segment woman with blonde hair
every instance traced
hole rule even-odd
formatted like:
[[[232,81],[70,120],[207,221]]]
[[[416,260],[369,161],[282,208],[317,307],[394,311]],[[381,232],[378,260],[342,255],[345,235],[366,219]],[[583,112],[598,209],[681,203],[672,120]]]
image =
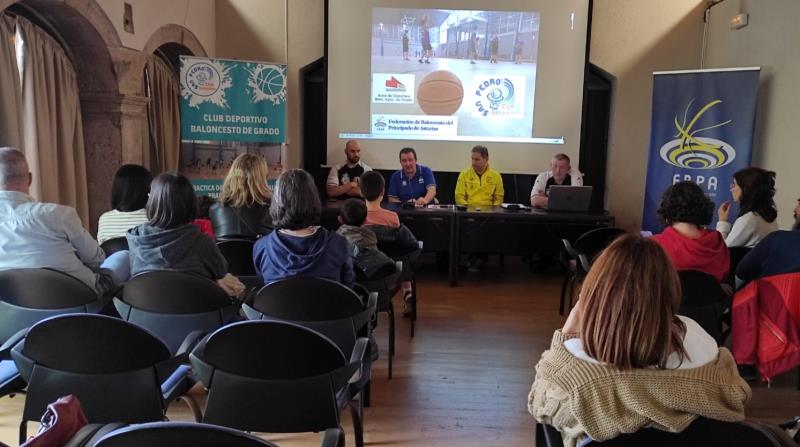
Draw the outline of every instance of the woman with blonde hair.
[[[254,240],[271,232],[273,228],[269,215],[269,207],[272,194],[267,184],[268,168],[266,161],[260,154],[243,153],[235,159],[224,181],[221,193],[217,203],[213,204],[209,212],[216,237],[221,240],[228,239],[249,239]]]
[[[628,235],[617,239],[596,260],[582,285],[579,301],[570,314],[563,328],[555,331],[550,349],[544,352],[536,368],[536,376],[528,401],[529,412],[541,423],[552,425],[561,432],[565,446],[574,446],[587,440],[606,441],[624,433],[631,433],[647,426],[674,432],[683,431],[698,416],[724,421],[744,420],[744,405],[751,395],[750,387],[739,375],[731,353],[725,348],[719,348],[713,338],[691,319],[677,314],[681,298],[681,287],[677,273],[663,249],[655,241]]]

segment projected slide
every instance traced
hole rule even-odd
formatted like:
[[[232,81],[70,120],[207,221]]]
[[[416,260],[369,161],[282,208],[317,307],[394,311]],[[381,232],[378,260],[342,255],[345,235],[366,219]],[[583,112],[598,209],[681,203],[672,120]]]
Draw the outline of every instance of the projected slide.
[[[442,140],[488,137],[496,140],[532,137],[540,16],[538,12],[478,11],[433,9],[372,8],[371,60],[371,134],[382,138]]]

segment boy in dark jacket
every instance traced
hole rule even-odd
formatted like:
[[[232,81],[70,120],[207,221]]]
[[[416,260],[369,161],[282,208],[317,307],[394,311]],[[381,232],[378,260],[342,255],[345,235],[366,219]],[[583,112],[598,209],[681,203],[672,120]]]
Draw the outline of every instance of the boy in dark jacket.
[[[356,267],[364,274],[365,279],[371,279],[381,277],[393,273],[395,269],[395,262],[377,248],[378,239],[373,231],[363,225],[367,216],[367,210],[365,202],[358,198],[351,198],[344,203],[340,210],[339,220],[342,225],[337,231],[339,235],[343,236],[349,243]]]

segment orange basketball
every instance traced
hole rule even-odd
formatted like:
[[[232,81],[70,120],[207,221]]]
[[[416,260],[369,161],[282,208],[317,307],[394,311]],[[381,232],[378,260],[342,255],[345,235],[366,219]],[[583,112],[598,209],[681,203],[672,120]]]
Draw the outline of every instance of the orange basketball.
[[[458,77],[452,72],[445,70],[438,70],[432,72],[425,76],[418,86],[416,95],[419,106],[427,115],[441,115],[446,116],[454,114],[460,107],[463,101],[464,93],[463,85]]]

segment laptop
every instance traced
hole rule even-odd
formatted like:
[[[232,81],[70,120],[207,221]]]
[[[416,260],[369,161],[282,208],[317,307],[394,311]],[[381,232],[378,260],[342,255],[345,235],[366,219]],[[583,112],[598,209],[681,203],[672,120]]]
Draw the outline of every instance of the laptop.
[[[563,211],[584,212],[589,211],[592,193],[592,186],[574,186],[554,185],[550,187],[548,195],[548,211]]]

